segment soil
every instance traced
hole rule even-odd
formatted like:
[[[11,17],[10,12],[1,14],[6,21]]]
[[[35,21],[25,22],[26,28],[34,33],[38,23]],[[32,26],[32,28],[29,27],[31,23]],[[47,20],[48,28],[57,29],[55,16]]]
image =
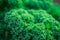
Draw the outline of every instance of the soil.
[[[55,0],[53,1],[60,4],[60,0]]]

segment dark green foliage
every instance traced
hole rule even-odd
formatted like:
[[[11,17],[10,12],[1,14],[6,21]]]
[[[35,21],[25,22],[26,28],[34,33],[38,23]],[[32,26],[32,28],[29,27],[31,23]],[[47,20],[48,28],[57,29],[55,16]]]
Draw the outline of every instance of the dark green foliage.
[[[23,6],[23,4],[22,0],[8,0],[8,4],[11,6],[9,7],[16,8],[16,7],[19,8]]]
[[[29,10],[29,13],[31,13],[36,19],[35,23],[44,23],[46,27],[46,29],[48,29],[53,32],[53,35],[56,35],[56,37],[53,38],[56,38],[55,40],[59,39],[59,38],[56,38],[57,36],[60,37],[59,34],[60,33],[59,29],[60,30],[60,23],[54,19],[52,16],[45,12],[44,10],[31,10],[31,11]],[[55,32],[54,32],[55,29]],[[58,31],[58,32],[57,31]],[[57,35],[56,34],[57,34]]]
[[[52,15],[56,20],[60,21],[60,8],[59,4],[53,4],[49,10],[48,9],[48,13]]]
[[[7,10],[7,11],[14,8],[19,8],[23,7],[23,3],[22,0],[0,0],[0,11],[4,11]]]
[[[53,3],[53,0],[0,0],[0,40],[60,40],[60,6],[57,4]]]
[[[11,36],[12,34],[11,39],[8,40],[17,40],[15,39],[19,40],[53,40],[55,37],[55,40],[57,39],[54,35],[58,33],[56,33],[57,31],[60,32],[59,29],[60,31],[60,24],[59,26],[60,23],[54,19],[51,15],[47,14],[47,12],[43,10],[27,10],[29,11],[22,9],[17,9],[19,10],[13,9],[15,10],[12,10],[6,13],[4,20],[7,26],[10,30],[9,34],[10,33]],[[41,24],[43,26],[40,26],[40,24]],[[58,35],[55,36],[59,36],[59,32]],[[42,24],[40,23],[44,23]],[[40,31],[39,32],[39,30],[40,30]],[[54,33],[54,31],[55,31],[55,32]],[[19,33],[20,33],[20,34],[19,35]],[[23,35],[23,33],[24,33],[24,34]],[[39,35],[41,36],[38,36]],[[36,37],[37,37],[37,38],[36,39]],[[42,38],[41,39],[41,37],[42,37]],[[27,39],[27,38],[28,38],[29,39]],[[58,39],[59,39],[59,38],[58,37]]]
[[[45,0],[23,0],[24,4],[27,8],[34,9],[43,9],[45,10],[49,9],[52,2]]]
[[[44,40],[45,39],[46,40],[46,35],[45,30],[46,32],[44,24],[40,23],[36,23],[35,25],[34,20],[34,16],[30,14],[26,11],[22,9],[18,9],[21,10],[21,11],[14,10],[7,13],[4,20],[5,20],[5,22],[9,25],[7,25],[10,30],[11,30],[10,33],[12,36],[11,35],[12,38],[8,40]],[[22,10],[23,10],[23,11],[22,12]],[[37,37],[37,38],[36,39],[36,37]]]

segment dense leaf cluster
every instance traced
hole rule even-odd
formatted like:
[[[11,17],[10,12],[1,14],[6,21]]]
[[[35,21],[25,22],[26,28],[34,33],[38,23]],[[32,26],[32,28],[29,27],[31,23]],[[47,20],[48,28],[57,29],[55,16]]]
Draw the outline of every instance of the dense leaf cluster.
[[[60,40],[60,6],[58,4],[54,3],[53,4],[53,0],[0,0],[0,40]]]

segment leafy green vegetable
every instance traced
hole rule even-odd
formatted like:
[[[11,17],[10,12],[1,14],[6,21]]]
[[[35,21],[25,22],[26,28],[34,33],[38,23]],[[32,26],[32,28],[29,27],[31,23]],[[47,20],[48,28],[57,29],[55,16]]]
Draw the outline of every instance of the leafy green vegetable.
[[[54,1],[52,0],[0,0],[0,40],[60,40],[60,5],[52,2]]]

